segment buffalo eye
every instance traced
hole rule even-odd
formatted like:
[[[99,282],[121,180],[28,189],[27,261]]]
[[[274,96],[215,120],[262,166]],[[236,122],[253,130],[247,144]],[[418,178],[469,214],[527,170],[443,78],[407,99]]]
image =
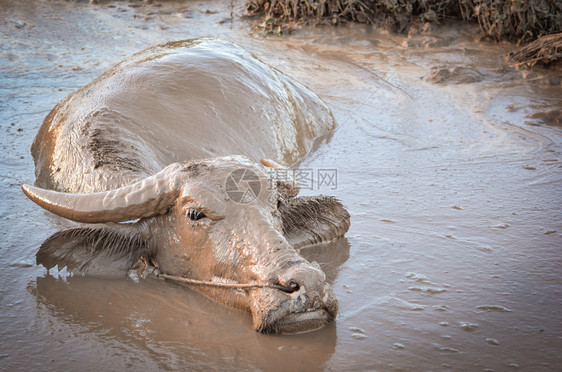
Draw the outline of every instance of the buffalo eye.
[[[187,218],[191,220],[192,221],[196,221],[206,217],[206,215],[202,212],[198,210],[193,209],[189,209],[187,213]]]

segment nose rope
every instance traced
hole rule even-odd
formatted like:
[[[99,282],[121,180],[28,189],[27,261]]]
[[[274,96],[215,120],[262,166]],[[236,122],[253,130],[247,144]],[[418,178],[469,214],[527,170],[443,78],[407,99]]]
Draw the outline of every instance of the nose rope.
[[[216,282],[201,280],[197,280],[184,277],[171,275],[163,273],[155,273],[156,277],[162,278],[178,282],[196,285],[236,289],[268,288],[278,289],[279,290],[286,291],[287,289],[281,286],[272,284],[258,283],[226,283]]]
[[[198,285],[223,288],[238,289],[268,288],[277,289],[283,291],[287,291],[287,288],[280,285],[261,283],[225,283],[202,280],[191,279],[182,276],[178,276],[162,273],[157,263],[150,257],[151,265],[146,258],[147,257],[141,256],[137,265],[139,265],[143,273],[148,272],[156,277],[192,285]]]

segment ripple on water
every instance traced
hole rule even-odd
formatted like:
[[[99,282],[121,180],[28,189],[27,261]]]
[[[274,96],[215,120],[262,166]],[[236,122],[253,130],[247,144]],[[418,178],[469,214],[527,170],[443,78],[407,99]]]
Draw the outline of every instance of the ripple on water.
[[[501,223],[499,224],[498,224],[491,226],[492,228],[499,229],[505,229],[509,227],[510,225],[506,223]]]
[[[424,283],[425,282],[427,283],[428,281],[426,276],[425,275],[412,272],[408,272],[410,273],[406,273],[406,278],[414,280],[420,282]]]
[[[352,294],[353,292],[349,286],[347,285],[343,285],[343,287],[347,293],[348,293]]]
[[[499,343],[496,339],[490,338],[485,338],[485,341],[489,344],[495,346],[499,345]]]
[[[460,328],[464,330],[465,331],[471,332],[477,329],[480,326],[476,323],[464,322],[460,322],[459,324]]]
[[[443,293],[447,291],[445,288],[440,288],[422,287],[409,287],[408,290],[413,291],[426,293],[431,294],[438,294]]]
[[[357,340],[362,340],[368,338],[368,336],[364,330],[360,328],[356,327],[349,327],[350,331],[352,332],[351,337]]]
[[[498,305],[481,305],[476,307],[479,310],[491,312],[511,312],[513,311],[505,307]]]
[[[396,221],[389,219],[380,219],[381,222],[389,223],[393,224],[397,223]]]
[[[458,353],[461,351],[455,348],[449,347],[438,346],[437,349],[439,352],[452,353]]]
[[[421,311],[425,310],[427,306],[409,302],[401,299],[395,298],[396,302],[400,305],[401,308],[405,310],[416,311]]]
[[[406,278],[410,279],[419,283],[425,284],[425,286],[412,286],[407,289],[411,291],[432,294],[439,294],[448,291],[444,288],[440,287],[436,284],[429,281],[425,275],[411,272],[406,274]],[[443,286],[448,288],[448,284]]]
[[[364,334],[354,333],[352,333],[351,337],[354,339],[359,340],[363,340],[368,338],[368,336]]]

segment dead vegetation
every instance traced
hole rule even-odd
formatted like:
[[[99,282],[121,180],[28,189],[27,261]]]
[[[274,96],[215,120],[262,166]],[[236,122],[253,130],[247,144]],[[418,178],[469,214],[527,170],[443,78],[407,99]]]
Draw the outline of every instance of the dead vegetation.
[[[452,14],[456,18],[461,17],[461,11],[458,5],[455,7],[456,0],[322,0],[316,1],[304,0],[249,0],[246,4],[248,12],[252,14],[265,14],[265,21],[263,26],[266,31],[273,31],[300,24],[336,25],[349,22],[371,24],[389,29],[394,32],[407,32],[411,23],[417,21],[424,21],[433,22]]]
[[[544,36],[528,44],[518,48],[511,52],[508,56],[510,60],[514,62],[516,66],[527,66],[531,67],[538,63],[545,64],[549,64],[562,61],[562,33],[555,34]]]
[[[562,31],[562,2],[553,0],[460,0],[459,3],[469,3],[468,10],[472,5],[472,11],[469,19],[476,18],[481,28],[485,34],[497,40],[507,39],[513,41],[521,42],[535,40],[541,36],[556,33]]]
[[[346,23],[358,23],[371,24],[388,29],[394,32],[407,33],[414,23],[438,22],[451,18],[477,22],[486,37],[496,40],[508,40],[519,43],[535,40],[542,36],[562,32],[562,3],[558,0],[316,0],[247,0],[246,5],[249,14],[263,15],[265,20],[261,27],[264,31],[278,34],[289,31],[298,24],[336,25]]]

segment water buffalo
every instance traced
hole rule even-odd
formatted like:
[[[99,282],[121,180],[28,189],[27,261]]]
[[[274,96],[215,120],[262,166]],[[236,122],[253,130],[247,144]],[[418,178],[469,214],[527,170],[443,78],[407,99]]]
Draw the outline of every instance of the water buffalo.
[[[248,289],[199,286],[198,290],[215,300],[251,311],[255,330],[262,332],[299,332],[317,328],[334,319],[337,312],[337,301],[318,264],[304,259],[296,249],[305,245],[328,241],[343,235],[349,229],[349,214],[334,197],[298,197],[298,183],[270,169],[294,163],[309,151],[316,137],[334,129],[335,122],[328,107],[312,92],[237,46],[220,40],[201,39],[167,43],[151,47],[130,57],[61,101],[47,116],[32,146],[37,178],[34,186],[22,185],[24,193],[38,205],[64,218],[87,224],[57,232],[44,242],[37,253],[37,262],[49,269],[55,266],[82,273],[100,273],[110,267],[125,272],[141,261],[150,263],[166,274],[219,283],[264,283],[270,286]]]

